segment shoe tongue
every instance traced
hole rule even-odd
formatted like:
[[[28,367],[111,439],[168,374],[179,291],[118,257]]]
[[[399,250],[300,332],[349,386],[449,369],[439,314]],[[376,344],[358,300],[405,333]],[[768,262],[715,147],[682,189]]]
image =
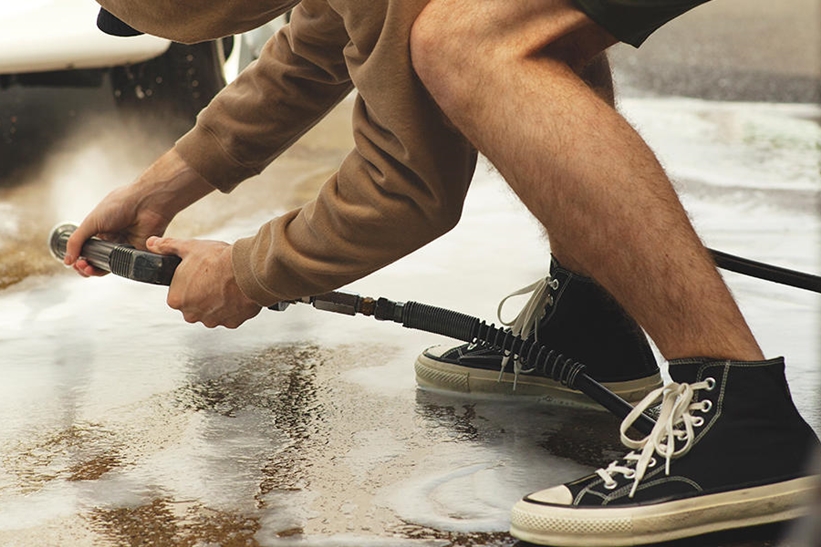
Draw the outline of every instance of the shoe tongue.
[[[551,278],[556,279],[563,283],[567,278],[572,276],[577,278],[588,279],[566,268],[551,254],[551,261],[549,271]]]
[[[712,361],[707,359],[677,359],[670,360],[668,369],[671,377],[676,383],[686,383],[691,384],[700,381],[700,371],[704,365]]]
[[[549,273],[551,278],[555,279],[558,277],[562,277],[566,276],[569,272],[563,268],[556,258],[551,255],[551,261],[549,269]]]

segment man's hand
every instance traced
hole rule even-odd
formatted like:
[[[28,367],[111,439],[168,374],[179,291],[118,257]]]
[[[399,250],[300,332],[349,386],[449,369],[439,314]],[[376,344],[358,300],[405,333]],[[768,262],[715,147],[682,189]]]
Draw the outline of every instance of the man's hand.
[[[93,267],[80,257],[82,246],[87,239],[95,235],[107,240],[129,244],[144,250],[147,237],[163,235],[168,225],[177,213],[192,203],[215,190],[172,149],[157,160],[134,182],[116,189],[103,199],[82,222],[67,241],[65,264],[73,266],[76,271],[85,277],[101,275],[106,273]]]
[[[206,327],[213,328],[219,326],[235,329],[247,320],[256,316],[262,308],[243,294],[236,282],[233,272],[231,257],[232,247],[225,242],[151,237],[146,243],[149,250],[156,253],[177,255],[183,260],[176,270],[168,294],[167,302],[169,306],[182,312],[185,320],[190,323],[202,322]]]
[[[231,246],[221,242],[160,238],[176,214],[214,189],[172,149],[157,160],[134,182],[113,191],[96,206],[69,238],[67,242],[65,262],[83,276],[97,276],[107,273],[93,267],[80,257],[82,246],[87,239],[95,235],[107,240],[129,244],[161,254],[174,254],[183,259],[177,268],[168,295],[168,305],[181,311],[187,322],[201,322],[208,327],[225,326],[232,329],[258,314],[262,308],[242,293],[234,278],[231,260]]]

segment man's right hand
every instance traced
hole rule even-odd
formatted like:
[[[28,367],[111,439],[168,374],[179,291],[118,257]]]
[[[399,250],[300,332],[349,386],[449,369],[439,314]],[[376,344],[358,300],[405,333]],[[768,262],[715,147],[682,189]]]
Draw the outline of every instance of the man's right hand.
[[[86,260],[80,258],[82,246],[89,237],[96,236],[106,240],[129,244],[140,249],[146,249],[146,240],[152,236],[162,236],[175,215],[188,206],[211,192],[214,188],[184,161],[172,148],[162,156],[132,183],[114,190],[97,205],[82,222],[67,241],[65,264],[72,266],[79,274],[87,277],[103,275],[107,273],[91,266]]]

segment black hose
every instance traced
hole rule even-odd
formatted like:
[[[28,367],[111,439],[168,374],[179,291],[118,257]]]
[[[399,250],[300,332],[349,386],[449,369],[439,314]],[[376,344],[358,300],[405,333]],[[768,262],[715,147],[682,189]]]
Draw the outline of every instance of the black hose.
[[[716,250],[708,249],[712,255],[716,265],[720,268],[749,276],[815,292],[821,293],[821,276],[814,275],[747,259]]]
[[[400,304],[379,298],[374,315],[379,319],[388,320],[401,323],[405,327],[441,335],[471,343],[483,343],[503,353],[518,359],[534,372],[585,394],[623,420],[633,409],[631,405],[588,375],[584,364],[549,349],[532,337],[525,339],[513,334],[509,329],[500,329],[481,320],[461,313],[416,302]],[[632,425],[645,436],[652,431],[655,423],[649,416],[642,414]],[[401,307],[401,316],[398,312]]]
[[[470,342],[478,338],[480,329],[482,323],[478,318],[450,310],[410,301],[404,304],[402,313],[401,324],[408,328],[439,334],[459,340]]]

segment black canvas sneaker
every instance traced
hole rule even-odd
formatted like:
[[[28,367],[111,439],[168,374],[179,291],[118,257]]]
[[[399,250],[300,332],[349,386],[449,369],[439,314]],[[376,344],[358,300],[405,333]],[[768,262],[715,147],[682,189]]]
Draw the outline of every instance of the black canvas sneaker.
[[[821,477],[808,472],[810,455],[820,446],[816,435],[794,407],[784,375],[784,362],[781,358],[759,362],[680,360],[669,362],[673,383],[647,396],[621,424],[622,442],[634,451],[595,473],[571,483],[530,494],[514,506],[511,517],[511,535],[536,544],[560,546],[610,546],[654,543],[718,531],[793,519],[809,512],[809,503]],[[652,432],[644,439],[632,440],[625,433],[636,416],[661,398],[660,415]]]
[[[549,276],[505,298],[499,305],[499,320],[522,338],[533,336],[550,350],[585,364],[588,374],[624,399],[634,403],[662,384],[657,363],[644,333],[638,325],[609,294],[592,279],[578,275],[564,268],[553,257]],[[499,350],[483,345],[466,344],[457,347],[439,346],[427,349],[418,358],[415,364],[417,383],[421,389],[451,392],[537,396],[558,402],[598,407],[582,393],[572,390],[517,361],[504,356]],[[517,317],[508,323],[501,318],[501,310],[508,298],[532,292],[531,298]]]

